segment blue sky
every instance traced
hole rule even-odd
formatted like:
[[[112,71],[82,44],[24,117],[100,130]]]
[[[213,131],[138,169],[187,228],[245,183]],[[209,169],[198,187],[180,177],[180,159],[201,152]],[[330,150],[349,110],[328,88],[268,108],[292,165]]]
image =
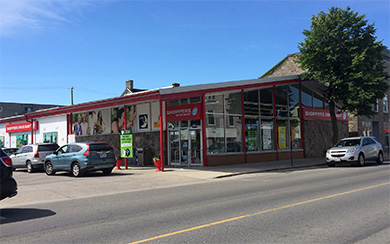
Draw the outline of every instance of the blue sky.
[[[74,103],[76,104],[119,96],[125,90],[125,80],[133,79],[135,88],[150,89],[169,86],[173,83],[179,83],[183,86],[190,85],[258,78],[286,56],[298,51],[298,43],[304,40],[302,30],[310,28],[311,17],[321,11],[328,12],[329,7],[336,6],[343,8],[349,6],[360,14],[365,14],[370,24],[375,23],[378,40],[389,46],[390,32],[390,0],[378,1],[361,0],[349,1],[267,1],[263,0],[241,1],[189,1],[185,0],[167,1],[95,0],[0,0],[0,102],[9,102],[70,105],[70,88],[74,86]]]

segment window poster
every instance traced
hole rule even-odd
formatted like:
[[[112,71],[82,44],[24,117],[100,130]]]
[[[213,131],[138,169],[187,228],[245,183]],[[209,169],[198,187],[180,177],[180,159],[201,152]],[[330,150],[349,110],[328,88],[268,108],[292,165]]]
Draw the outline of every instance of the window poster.
[[[263,146],[263,150],[271,150],[272,148],[272,125],[270,124],[262,124],[262,133],[263,139],[262,137]]]
[[[280,149],[285,149],[287,148],[286,139],[286,127],[284,126],[279,126],[278,129],[278,144]]]
[[[48,133],[44,133],[43,136],[43,142],[46,143],[57,143],[57,137],[58,139],[57,132],[50,132]]]
[[[28,144],[28,135],[26,134],[22,134],[24,135],[16,135],[16,145],[17,147],[21,147]]]
[[[253,151],[257,150],[257,130],[248,130],[248,149],[249,151]]]

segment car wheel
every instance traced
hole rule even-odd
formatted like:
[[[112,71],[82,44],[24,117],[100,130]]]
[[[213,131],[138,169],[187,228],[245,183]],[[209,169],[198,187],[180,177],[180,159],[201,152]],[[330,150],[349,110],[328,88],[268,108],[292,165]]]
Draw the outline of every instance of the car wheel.
[[[363,154],[359,154],[358,160],[356,165],[361,167],[362,166],[366,165],[365,164],[365,158]]]
[[[82,173],[81,168],[79,164],[80,163],[76,163],[72,164],[72,174],[75,178],[76,177],[82,176]]]
[[[32,164],[31,161],[27,161],[26,166],[28,174],[29,173],[35,172],[34,171],[34,169]]]
[[[106,175],[110,175],[112,171],[112,168],[110,168],[102,170],[103,174]]]
[[[49,161],[50,162],[46,162],[45,165],[45,171],[47,175],[54,175],[55,173],[54,169],[53,171],[53,166],[51,162]]]
[[[377,160],[377,164],[383,164],[384,160],[383,152],[379,152]]]

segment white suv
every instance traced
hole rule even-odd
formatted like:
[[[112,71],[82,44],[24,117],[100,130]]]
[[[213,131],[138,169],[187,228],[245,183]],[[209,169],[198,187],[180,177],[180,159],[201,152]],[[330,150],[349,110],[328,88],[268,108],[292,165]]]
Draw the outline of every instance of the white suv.
[[[10,156],[13,162],[13,168],[26,168],[28,173],[30,173],[37,169],[43,169],[43,163],[46,156],[54,152],[59,146],[55,143],[40,143],[36,144],[32,144],[24,146],[18,149],[15,154]]]
[[[379,164],[382,164],[384,160],[383,152],[383,148],[380,142],[374,137],[365,136],[363,137],[357,137],[345,138],[341,140],[333,147],[326,151],[326,161],[329,167],[332,167],[336,165],[336,163],[349,162],[356,165],[361,166],[365,165],[365,161],[375,161]]]

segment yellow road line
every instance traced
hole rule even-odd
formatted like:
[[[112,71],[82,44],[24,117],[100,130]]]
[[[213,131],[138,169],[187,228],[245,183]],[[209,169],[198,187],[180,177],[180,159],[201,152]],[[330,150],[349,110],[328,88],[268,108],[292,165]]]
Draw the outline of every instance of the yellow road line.
[[[293,207],[322,200],[332,198],[349,194],[361,191],[378,187],[390,184],[390,182],[387,182],[383,183],[367,187],[349,191],[331,195],[326,196],[309,200],[292,204],[274,208],[254,213],[240,216],[219,221],[186,229],[157,236],[146,239],[141,240],[130,243],[128,244],[135,244],[142,243],[158,239],[183,233],[204,228],[229,222],[241,219],[258,215],[266,213],[284,209]]]

